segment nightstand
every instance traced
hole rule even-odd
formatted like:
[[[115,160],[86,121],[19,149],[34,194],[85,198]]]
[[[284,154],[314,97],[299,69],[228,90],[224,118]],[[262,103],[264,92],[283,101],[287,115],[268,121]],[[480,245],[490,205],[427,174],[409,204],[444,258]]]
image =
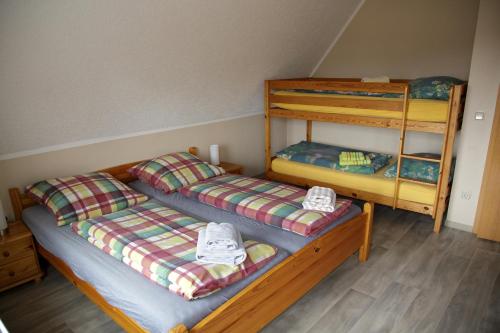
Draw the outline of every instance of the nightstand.
[[[219,165],[219,167],[222,167],[227,173],[232,174],[237,174],[241,175],[243,172],[243,166],[236,164],[228,162],[225,162],[221,161]]]
[[[32,235],[28,228],[20,221],[14,223],[10,223],[7,231],[3,238],[0,237],[0,292],[13,287],[32,280],[40,281],[42,274],[36,253]]]

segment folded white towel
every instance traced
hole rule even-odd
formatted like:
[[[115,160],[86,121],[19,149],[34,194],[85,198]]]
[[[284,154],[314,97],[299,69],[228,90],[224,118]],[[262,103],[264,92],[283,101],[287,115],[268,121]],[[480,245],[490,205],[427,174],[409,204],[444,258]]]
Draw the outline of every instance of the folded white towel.
[[[234,265],[238,265],[242,263],[246,260],[247,254],[244,247],[243,242],[239,233],[238,234],[238,247],[233,250],[208,249],[206,241],[206,229],[201,229],[198,235],[198,238],[196,256],[196,260],[203,263],[220,264]]]
[[[206,244],[209,249],[234,250],[239,247],[238,240],[239,234],[233,225],[229,223],[220,223],[210,222],[207,226],[205,233],[205,240]]]
[[[335,192],[329,188],[314,186],[308,190],[307,194],[302,204],[304,209],[309,210],[315,210],[327,212],[333,212],[335,208],[336,196]]]
[[[390,82],[390,78],[387,76],[379,76],[377,77],[363,77],[361,81],[364,82],[375,82],[388,83]]]

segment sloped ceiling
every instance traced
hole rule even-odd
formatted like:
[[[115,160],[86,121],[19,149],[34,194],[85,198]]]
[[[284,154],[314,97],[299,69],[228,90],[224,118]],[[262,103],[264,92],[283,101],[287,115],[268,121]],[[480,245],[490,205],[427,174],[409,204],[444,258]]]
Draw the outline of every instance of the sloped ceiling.
[[[308,76],[359,4],[360,0],[246,0],[180,1],[92,0],[0,1],[0,156],[70,142],[100,138],[262,112],[263,79],[301,76]]]

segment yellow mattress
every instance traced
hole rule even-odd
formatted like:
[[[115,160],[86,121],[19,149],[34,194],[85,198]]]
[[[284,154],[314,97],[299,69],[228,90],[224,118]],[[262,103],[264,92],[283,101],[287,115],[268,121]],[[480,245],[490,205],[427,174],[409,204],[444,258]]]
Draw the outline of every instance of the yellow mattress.
[[[386,196],[393,197],[395,182],[393,178],[384,177],[384,172],[387,167],[383,168],[373,175],[368,175],[349,173],[303,163],[294,162],[280,158],[275,158],[272,163],[272,170],[277,173],[319,181],[331,184]],[[401,182],[399,190],[399,199],[430,205],[434,204],[435,194],[435,187],[428,186],[412,183]]]
[[[448,108],[448,101],[424,99],[410,99],[408,108],[407,119],[418,121],[441,122],[445,122]],[[398,119],[402,117],[402,113],[398,111],[390,111],[341,107],[292,104],[284,103],[273,103],[274,106],[285,109],[301,111],[312,111],[326,113],[342,114],[362,116],[367,116]],[[283,91],[278,91],[273,94],[283,96],[297,96],[318,97],[359,99],[395,101],[393,98],[358,96],[312,93],[307,93]]]

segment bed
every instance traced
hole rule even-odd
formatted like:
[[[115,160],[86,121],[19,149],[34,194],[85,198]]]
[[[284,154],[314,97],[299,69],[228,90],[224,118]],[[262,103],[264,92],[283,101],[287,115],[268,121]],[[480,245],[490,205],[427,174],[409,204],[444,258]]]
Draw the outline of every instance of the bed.
[[[38,205],[26,209],[23,213],[23,220],[32,232],[38,244],[53,255],[65,261],[78,278],[91,284],[106,300],[110,304],[120,309],[145,329],[151,332],[165,332],[179,323],[185,323],[186,327],[191,327],[268,270],[289,256],[289,252],[281,248],[278,249],[278,255],[262,269],[245,279],[209,296],[193,301],[187,301],[175,294],[145,278],[139,273],[94,246],[71,230],[70,226],[58,227],[54,222],[54,217],[43,207]],[[164,311],[167,307],[170,311]]]
[[[362,262],[368,259],[374,205],[366,202],[363,211],[355,206],[338,222],[314,237],[304,237],[237,216],[182,197],[178,194],[163,195],[137,181],[126,171],[137,162],[102,170],[111,174],[118,179],[172,207],[206,220],[218,220],[237,223],[244,236],[268,242],[277,246],[279,255],[260,272],[215,294],[186,305],[183,299],[160,288],[139,274],[102,252],[64,227],[56,227],[49,213],[15,188],[10,189],[11,200],[17,219],[22,219],[31,229],[37,241],[37,251],[128,332],[218,332],[226,330],[252,332],[257,331],[282,312],[346,259],[357,251]]]
[[[427,98],[428,89],[423,86],[422,93],[409,91],[413,81],[407,80],[393,80],[387,83],[373,82],[363,82],[359,79],[327,78],[304,78],[300,79],[270,80],[265,82],[266,178],[273,180],[308,187],[316,185],[331,187],[339,194],[411,211],[431,215],[434,220],[434,232],[440,231],[451,188],[452,159],[453,149],[456,133],[460,128],[465,103],[466,83],[457,81],[438,91],[437,97]],[[332,122],[351,125],[396,129],[400,131],[400,145],[397,157],[397,171],[394,179],[384,179],[381,172],[373,176],[352,175],[311,165],[295,163],[273,156],[271,152],[271,118],[306,120],[306,141],[312,142],[313,122]],[[441,153],[438,158],[421,157],[405,153],[405,140],[407,131],[438,134],[442,136],[442,144]],[[439,163],[439,176],[437,182],[431,183],[405,178],[400,175],[401,163],[403,159],[422,160]]]

